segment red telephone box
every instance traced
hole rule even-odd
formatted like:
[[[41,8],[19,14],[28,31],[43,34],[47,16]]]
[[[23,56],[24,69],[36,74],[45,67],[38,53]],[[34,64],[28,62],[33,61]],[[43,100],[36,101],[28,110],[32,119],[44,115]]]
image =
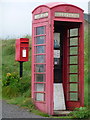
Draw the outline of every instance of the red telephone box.
[[[28,51],[29,47],[29,39],[27,38],[19,38],[21,39],[16,39],[16,46],[15,59],[17,61],[22,61],[23,62],[28,61],[28,53],[29,49]]]
[[[50,4],[41,5],[35,8],[32,13],[33,13],[32,18],[33,16],[32,29],[32,98],[37,108],[43,112],[50,114],[50,115],[54,115],[56,111],[63,110],[73,110],[74,108],[84,106],[84,23],[83,10],[80,8],[76,6],[70,4],[52,3],[48,3]]]

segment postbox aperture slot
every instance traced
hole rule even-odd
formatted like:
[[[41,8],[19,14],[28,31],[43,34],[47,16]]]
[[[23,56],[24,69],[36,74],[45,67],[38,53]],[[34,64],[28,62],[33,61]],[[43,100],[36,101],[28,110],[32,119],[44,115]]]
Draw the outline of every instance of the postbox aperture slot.
[[[21,42],[21,44],[28,44],[28,42]]]

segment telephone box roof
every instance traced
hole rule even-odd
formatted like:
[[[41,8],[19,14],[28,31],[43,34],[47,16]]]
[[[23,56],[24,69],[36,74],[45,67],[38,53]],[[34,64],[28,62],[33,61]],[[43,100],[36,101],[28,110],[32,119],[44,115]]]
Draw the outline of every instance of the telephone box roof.
[[[47,3],[43,5],[41,5],[35,8],[32,12],[33,13],[37,8],[41,7],[45,6],[43,7],[48,7],[49,9],[53,8],[57,6],[61,6],[65,5],[75,7],[83,11],[84,13],[84,10],[74,5],[65,3],[63,2],[49,2],[51,3]]]

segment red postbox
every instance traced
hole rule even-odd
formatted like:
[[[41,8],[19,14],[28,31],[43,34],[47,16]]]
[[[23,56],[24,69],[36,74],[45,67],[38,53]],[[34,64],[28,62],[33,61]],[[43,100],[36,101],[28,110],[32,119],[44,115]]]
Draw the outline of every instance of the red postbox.
[[[47,3],[49,4],[41,5],[39,6],[34,9],[32,13],[33,20],[32,25],[32,98],[37,108],[43,112],[53,115],[58,111],[63,110],[73,110],[74,108],[84,106],[84,23],[84,17],[83,13],[84,11],[80,8],[76,6],[70,4],[54,3]]]
[[[16,39],[16,53],[15,51],[16,55],[15,53],[15,59],[16,61],[20,61],[24,62],[28,61],[29,45],[29,39],[27,38],[19,38],[21,39]]]

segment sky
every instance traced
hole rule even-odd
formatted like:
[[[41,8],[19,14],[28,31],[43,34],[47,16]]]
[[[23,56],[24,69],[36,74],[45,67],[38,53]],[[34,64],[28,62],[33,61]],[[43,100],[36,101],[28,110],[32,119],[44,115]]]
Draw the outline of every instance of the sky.
[[[0,37],[1,39],[16,38],[22,37],[26,35],[31,35],[32,33],[32,12],[34,9],[36,7],[43,4],[50,2],[62,2],[72,4],[82,8],[86,14],[87,12],[88,14],[88,1],[90,0],[0,0]]]

